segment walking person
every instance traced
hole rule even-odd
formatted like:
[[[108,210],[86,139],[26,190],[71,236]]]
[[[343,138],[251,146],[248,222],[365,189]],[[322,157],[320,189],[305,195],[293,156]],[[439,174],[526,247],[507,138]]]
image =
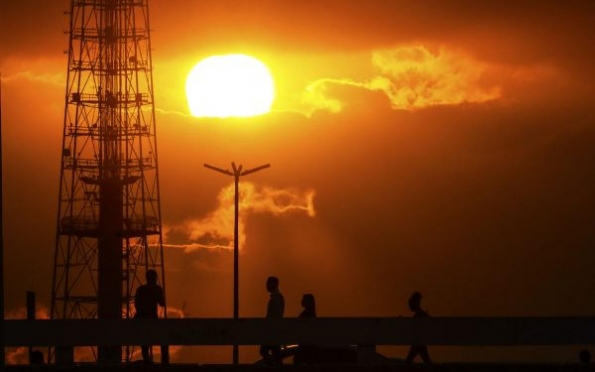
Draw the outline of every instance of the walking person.
[[[268,302],[266,317],[268,319],[279,319],[283,318],[285,304],[283,295],[279,292],[279,279],[274,276],[267,277],[266,288],[270,294],[270,298]],[[260,354],[267,364],[282,364],[281,351],[280,345],[262,345],[260,348]]]
[[[300,344],[298,348],[294,357],[294,364],[310,364],[314,363],[316,358],[317,346],[313,345],[304,345]],[[302,298],[301,304],[304,310],[300,313],[299,318],[316,318],[316,311],[315,298],[313,294],[304,294]]]
[[[416,357],[418,354],[426,364],[431,365],[432,363],[426,345],[412,345],[406,358],[406,365],[410,365]],[[410,296],[408,303],[410,310],[414,313],[413,318],[420,318],[429,317],[428,313],[421,308],[421,301],[422,297],[421,293],[416,291]]]

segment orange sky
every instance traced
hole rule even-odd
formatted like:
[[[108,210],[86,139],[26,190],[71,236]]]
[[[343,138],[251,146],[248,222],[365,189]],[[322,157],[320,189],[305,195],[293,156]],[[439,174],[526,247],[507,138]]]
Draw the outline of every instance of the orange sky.
[[[299,315],[301,294],[309,292],[316,294],[319,316],[409,316],[405,301],[414,289],[424,293],[424,305],[434,316],[591,315],[595,312],[594,238],[592,224],[595,216],[594,123],[595,75],[591,43],[595,38],[595,3],[587,1],[528,1],[503,3],[499,1],[244,1],[231,4],[217,0],[150,1],[163,224],[166,229],[167,302],[193,316],[228,317],[232,309],[232,258],[227,250],[199,248],[209,240],[188,226],[203,227],[222,219],[220,193],[231,181],[202,167],[203,162],[225,167],[233,160],[249,167],[271,162],[272,168],[250,176],[256,204],[245,215],[245,245],[241,259],[241,316],[263,316],[267,298],[263,283],[267,275],[278,274],[287,303],[286,316]],[[67,1],[18,0],[0,2],[0,61],[2,76],[7,310],[15,312],[24,304],[26,290],[35,290],[41,303],[49,304],[55,231],[66,62]],[[273,73],[278,95],[271,114],[251,119],[197,119],[189,116],[183,89],[187,72],[203,57],[225,53],[246,53],[261,59]],[[485,359],[576,360],[575,348],[495,351],[436,348],[434,360]],[[276,215],[265,210],[271,199],[279,206],[308,205],[315,213],[299,209]],[[182,358],[206,360],[204,351],[187,352]],[[225,351],[218,361],[228,362],[229,353]],[[198,249],[175,249],[180,244]]]

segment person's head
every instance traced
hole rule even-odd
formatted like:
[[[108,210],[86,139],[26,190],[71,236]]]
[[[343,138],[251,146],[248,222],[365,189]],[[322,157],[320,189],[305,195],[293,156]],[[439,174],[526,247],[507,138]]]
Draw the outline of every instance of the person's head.
[[[278,278],[274,276],[271,276],[267,278],[266,286],[267,290],[267,291],[272,292],[278,290],[279,283],[279,279]]]
[[[302,298],[301,305],[307,310],[311,310],[309,311],[315,312],[315,298],[313,294],[304,294]]]
[[[413,293],[409,299],[408,303],[410,310],[415,312],[416,311],[420,310],[421,306],[421,302],[422,296],[420,292],[417,291]]]
[[[156,284],[157,282],[157,273],[155,270],[151,269],[150,269],[146,271],[146,277],[147,283],[152,284]]]

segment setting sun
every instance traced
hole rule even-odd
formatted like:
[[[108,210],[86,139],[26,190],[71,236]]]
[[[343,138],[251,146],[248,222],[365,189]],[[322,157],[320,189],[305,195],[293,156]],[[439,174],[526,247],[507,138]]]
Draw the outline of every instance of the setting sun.
[[[262,62],[251,56],[240,54],[231,54],[220,56],[211,56],[199,62],[189,73],[186,83],[186,93],[191,114],[196,117],[249,117],[264,114],[269,112],[274,99],[274,83],[270,72]]]

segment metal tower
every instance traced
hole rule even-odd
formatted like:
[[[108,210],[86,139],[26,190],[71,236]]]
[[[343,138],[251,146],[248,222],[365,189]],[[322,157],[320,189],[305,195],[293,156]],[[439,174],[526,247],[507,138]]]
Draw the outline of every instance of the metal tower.
[[[52,291],[51,318],[56,319],[89,318],[108,319],[130,318],[134,315],[133,298],[137,287],[144,283],[145,271],[150,268],[157,270],[163,288],[165,282],[162,243],[152,69],[148,0],[71,0],[67,79],[56,242]],[[118,362],[131,359],[131,349],[127,347],[99,347],[96,356],[100,362]]]

